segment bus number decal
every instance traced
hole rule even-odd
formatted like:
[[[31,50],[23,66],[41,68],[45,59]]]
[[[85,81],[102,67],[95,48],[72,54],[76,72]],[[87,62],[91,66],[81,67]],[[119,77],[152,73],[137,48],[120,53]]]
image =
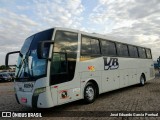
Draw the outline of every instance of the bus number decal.
[[[119,65],[118,60],[118,58],[113,58],[107,59],[109,58],[104,58],[104,70],[109,70],[110,69],[111,70],[118,69]]]
[[[24,83],[24,88],[33,88],[33,83],[26,83],[25,85]]]

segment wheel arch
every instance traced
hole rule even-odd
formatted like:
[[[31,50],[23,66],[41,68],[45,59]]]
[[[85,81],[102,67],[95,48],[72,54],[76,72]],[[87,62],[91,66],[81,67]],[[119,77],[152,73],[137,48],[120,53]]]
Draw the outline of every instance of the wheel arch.
[[[141,76],[143,76],[145,80],[146,83],[146,78],[145,73],[142,73]]]

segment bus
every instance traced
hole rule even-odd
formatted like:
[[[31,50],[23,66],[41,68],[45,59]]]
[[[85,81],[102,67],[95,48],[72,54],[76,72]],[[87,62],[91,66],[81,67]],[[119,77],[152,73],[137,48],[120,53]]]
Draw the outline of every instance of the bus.
[[[82,99],[87,103],[91,103],[95,101],[99,94],[129,86],[136,84],[140,84],[143,87],[148,80],[154,79],[155,76],[154,71],[154,66],[152,58],[151,49],[144,47],[133,45],[126,43],[119,42],[108,37],[103,35],[84,32],[77,30],[70,29],[64,28],[56,27],[35,34],[27,38],[24,43],[20,51],[16,51],[7,53],[5,63],[8,67],[9,55],[17,53],[19,57],[17,61],[14,85],[15,96],[18,103],[27,106],[35,108],[48,108],[63,104]]]

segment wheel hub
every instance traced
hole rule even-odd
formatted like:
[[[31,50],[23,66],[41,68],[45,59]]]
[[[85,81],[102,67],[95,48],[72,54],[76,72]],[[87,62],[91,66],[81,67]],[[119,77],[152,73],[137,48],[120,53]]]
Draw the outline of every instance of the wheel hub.
[[[94,89],[93,88],[89,86],[89,87],[86,88],[86,97],[90,100],[92,100],[94,97]]]

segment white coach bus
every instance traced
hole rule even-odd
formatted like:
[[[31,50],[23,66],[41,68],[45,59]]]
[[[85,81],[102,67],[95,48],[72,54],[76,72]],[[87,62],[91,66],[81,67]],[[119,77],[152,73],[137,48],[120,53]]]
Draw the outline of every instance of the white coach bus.
[[[121,88],[129,86],[136,84],[144,85],[146,81],[154,78],[154,69],[151,51],[151,49],[143,47],[133,45],[125,43],[118,42],[111,39],[102,35],[94,34],[83,32],[76,30],[60,28],[53,28],[35,34],[27,38],[24,43],[20,51],[11,52],[6,55],[6,65],[8,66],[9,55],[12,54],[18,53],[19,55],[18,61],[16,67],[16,77],[14,83],[15,94],[17,102],[24,105],[36,108],[47,108],[63,104],[81,99],[84,99],[88,103],[92,103],[96,98],[99,94]]]

